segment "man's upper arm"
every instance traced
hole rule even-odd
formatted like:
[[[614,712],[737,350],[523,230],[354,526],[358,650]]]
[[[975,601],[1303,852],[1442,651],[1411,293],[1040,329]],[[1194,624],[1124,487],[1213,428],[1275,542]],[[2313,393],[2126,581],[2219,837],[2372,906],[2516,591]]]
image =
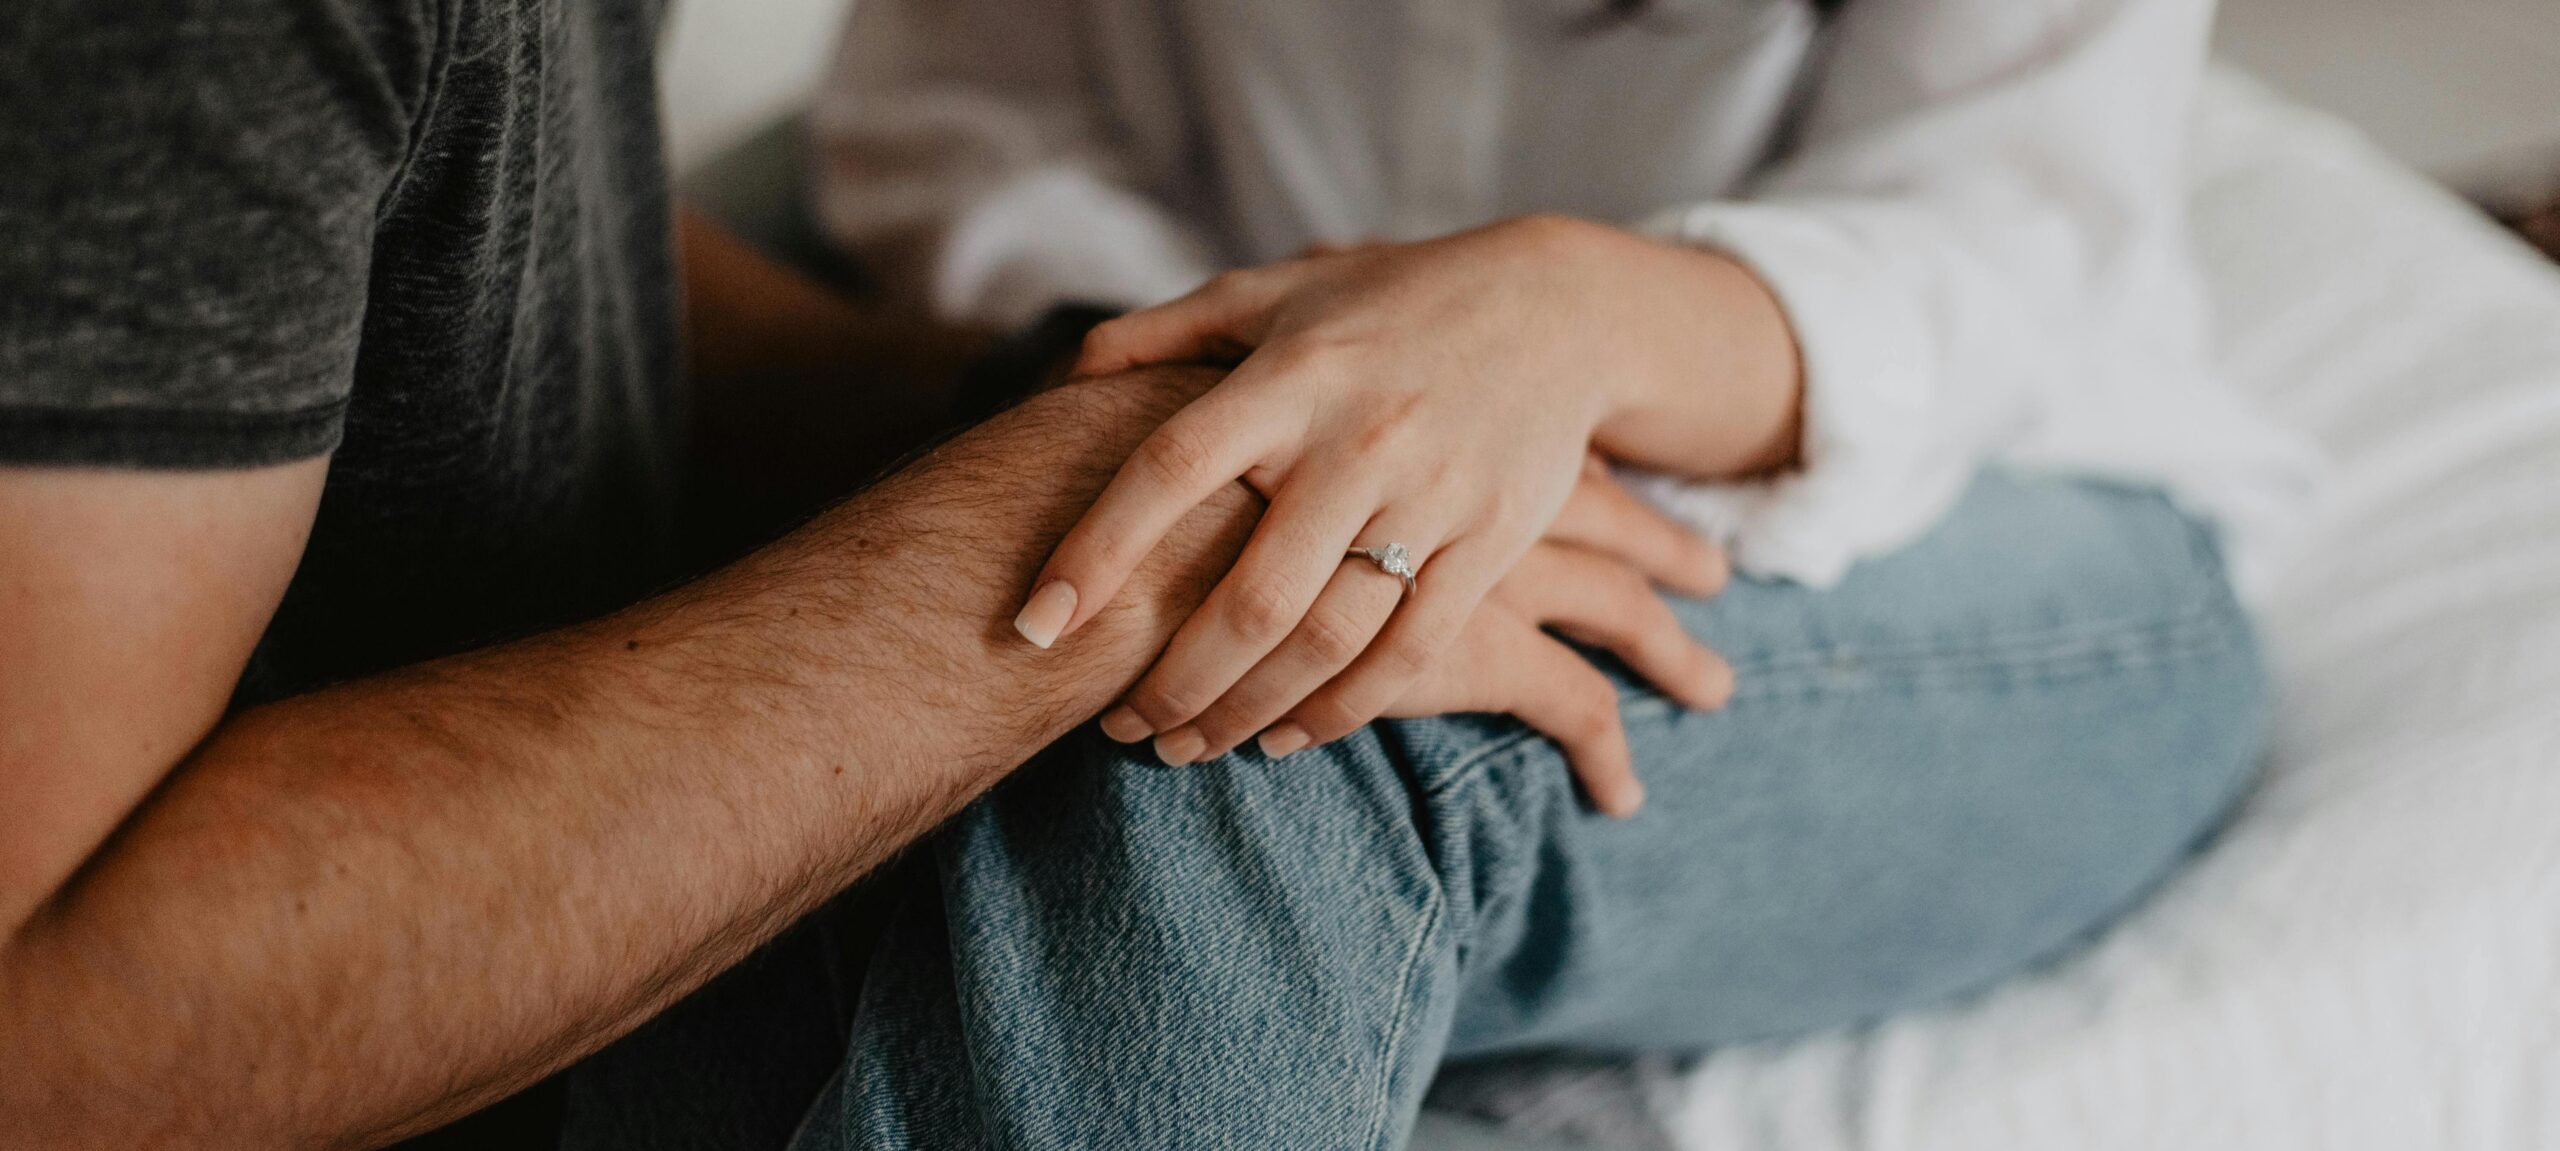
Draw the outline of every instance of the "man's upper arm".
[[[218,718],[296,563],[351,391],[366,318],[375,217],[407,146],[415,79],[402,69],[422,35],[404,4],[353,5],[317,0],[142,0],[129,4],[37,0],[11,9],[14,34],[0,34],[0,221],[0,939],[5,939]]]
[[[325,458],[280,466],[223,472],[156,472],[0,467],[0,940],[13,933],[217,721],[298,563],[322,488]]]

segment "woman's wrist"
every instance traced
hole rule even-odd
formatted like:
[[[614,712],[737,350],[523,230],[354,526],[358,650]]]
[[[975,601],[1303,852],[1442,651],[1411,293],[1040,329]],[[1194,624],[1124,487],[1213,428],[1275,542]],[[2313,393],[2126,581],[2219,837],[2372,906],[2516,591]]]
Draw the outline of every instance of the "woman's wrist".
[[[1613,458],[1661,471],[1703,479],[1729,479],[1784,470],[1798,462],[1801,447],[1803,372],[1794,333],[1781,303],[1753,272],[1726,254],[1612,230],[1605,271],[1611,315],[1600,317],[1604,338],[1627,341],[1622,355],[1608,355],[1608,406],[1593,436],[1596,447]]]

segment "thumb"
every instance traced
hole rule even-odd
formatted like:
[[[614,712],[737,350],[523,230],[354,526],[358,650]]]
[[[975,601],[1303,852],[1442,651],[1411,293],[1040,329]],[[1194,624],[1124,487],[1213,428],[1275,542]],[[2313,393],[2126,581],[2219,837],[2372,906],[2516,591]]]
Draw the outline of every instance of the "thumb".
[[[1296,279],[1281,267],[1224,272],[1185,296],[1105,322],[1088,332],[1073,375],[1111,374],[1149,365],[1177,362],[1234,362],[1243,359],[1260,341],[1268,316]]]

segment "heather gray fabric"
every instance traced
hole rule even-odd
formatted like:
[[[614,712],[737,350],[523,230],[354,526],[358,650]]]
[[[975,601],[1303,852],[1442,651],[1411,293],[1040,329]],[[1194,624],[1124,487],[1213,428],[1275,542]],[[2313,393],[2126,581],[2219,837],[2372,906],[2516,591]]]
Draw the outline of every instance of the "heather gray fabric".
[[[18,0],[0,11],[0,462],[152,468],[242,468],[335,453],[310,549],[243,689],[251,700],[555,624],[632,597],[653,576],[677,439],[672,247],[651,62],[662,0]]]

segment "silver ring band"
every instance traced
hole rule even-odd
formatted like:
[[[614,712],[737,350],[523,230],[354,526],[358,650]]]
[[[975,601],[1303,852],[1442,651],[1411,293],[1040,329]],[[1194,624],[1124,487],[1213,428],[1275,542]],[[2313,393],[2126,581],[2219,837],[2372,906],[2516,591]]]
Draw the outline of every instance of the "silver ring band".
[[[1374,564],[1382,571],[1401,580],[1404,598],[1409,598],[1416,593],[1418,576],[1412,563],[1410,552],[1403,544],[1391,542],[1380,548],[1354,547],[1348,550],[1345,557],[1364,559]]]

